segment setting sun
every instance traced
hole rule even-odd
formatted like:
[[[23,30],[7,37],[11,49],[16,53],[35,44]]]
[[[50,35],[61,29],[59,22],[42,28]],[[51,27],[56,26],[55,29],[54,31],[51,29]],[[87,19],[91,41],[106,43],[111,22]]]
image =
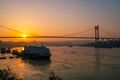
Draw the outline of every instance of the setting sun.
[[[26,38],[28,36],[25,34],[23,34],[23,37]]]

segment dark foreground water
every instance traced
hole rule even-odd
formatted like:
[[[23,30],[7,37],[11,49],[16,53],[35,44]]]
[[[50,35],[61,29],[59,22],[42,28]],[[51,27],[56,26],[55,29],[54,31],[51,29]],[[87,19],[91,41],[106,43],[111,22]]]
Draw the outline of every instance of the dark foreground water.
[[[64,80],[120,80],[120,50],[119,48],[107,49],[99,49],[84,47],[49,47],[51,51],[52,55],[50,60],[43,60],[35,61],[20,59],[21,58],[16,59],[12,59],[0,60],[0,68],[6,68],[6,66],[8,66],[17,74],[25,80],[48,80],[49,74],[51,70],[52,70]],[[23,49],[21,48],[16,48],[19,49]]]

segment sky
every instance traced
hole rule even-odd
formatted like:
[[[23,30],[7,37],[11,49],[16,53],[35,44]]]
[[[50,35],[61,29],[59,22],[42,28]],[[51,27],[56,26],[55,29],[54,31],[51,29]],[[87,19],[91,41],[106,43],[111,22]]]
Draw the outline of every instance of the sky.
[[[116,37],[116,34],[118,38],[120,35],[120,0],[0,0],[0,25],[23,32],[23,33],[27,33],[39,35],[47,35],[45,36],[54,35],[61,35],[74,33],[82,31],[90,28],[96,26],[94,25],[99,25],[101,30],[101,35],[105,35],[111,37]],[[20,36],[24,34],[20,33],[19,33],[8,30],[1,27],[0,28],[0,36]],[[81,34],[78,36],[94,36],[94,29],[93,31],[84,33],[85,34]]]

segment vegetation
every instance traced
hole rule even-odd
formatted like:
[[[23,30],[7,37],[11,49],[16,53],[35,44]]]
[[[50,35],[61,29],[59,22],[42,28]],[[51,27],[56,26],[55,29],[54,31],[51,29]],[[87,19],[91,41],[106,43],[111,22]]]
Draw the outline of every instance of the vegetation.
[[[12,72],[13,71],[9,68],[5,69],[1,69],[0,72],[0,80],[23,80],[19,78],[18,78],[16,74]]]
[[[12,71],[9,67],[6,69],[1,69],[0,72],[0,80],[23,80],[20,78],[18,78],[16,74],[12,72]],[[62,80],[62,78],[61,78],[54,73],[56,72],[51,71],[48,79],[51,80]]]
[[[62,80],[62,78],[61,78],[54,73],[56,72],[51,71],[50,73],[49,80]]]

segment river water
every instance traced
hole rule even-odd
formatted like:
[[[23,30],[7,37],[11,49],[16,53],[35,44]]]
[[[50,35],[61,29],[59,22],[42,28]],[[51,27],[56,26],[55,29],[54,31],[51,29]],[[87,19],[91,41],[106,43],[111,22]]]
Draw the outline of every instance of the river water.
[[[51,60],[39,60],[35,61],[29,60],[25,60],[20,58],[14,59],[10,59],[0,60],[0,68],[6,68],[6,66],[9,66],[12,70],[15,73],[25,80],[48,80],[49,74],[52,71],[54,71],[56,75],[62,77],[62,80],[120,80],[120,49],[118,48],[109,49],[105,48],[100,48],[84,47],[64,47],[66,46],[60,47],[52,47],[48,46],[49,47],[52,55],[50,59]],[[17,47],[16,49],[20,50],[24,49],[22,47]]]

